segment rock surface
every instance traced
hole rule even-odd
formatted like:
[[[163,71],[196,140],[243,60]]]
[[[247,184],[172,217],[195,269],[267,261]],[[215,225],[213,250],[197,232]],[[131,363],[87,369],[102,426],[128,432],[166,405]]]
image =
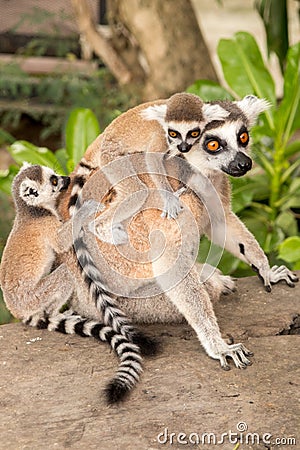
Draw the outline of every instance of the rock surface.
[[[299,339],[298,332],[300,309],[300,283],[293,290],[282,284],[274,286],[271,294],[265,293],[257,278],[239,279],[237,292],[222,299],[215,308],[223,335],[233,336],[236,342],[241,341],[254,352],[253,365],[244,370],[233,369],[228,372],[222,371],[217,361],[208,358],[188,325],[167,326],[159,325],[143,327],[150,334],[161,338],[162,350],[158,356],[145,360],[142,380],[127,401],[120,406],[109,407],[105,405],[102,391],[117,367],[117,360],[108,347],[93,340],[32,329],[19,324],[4,325],[0,329],[1,354],[0,363],[0,449],[11,450],[69,449],[139,450],[199,448],[204,449],[221,448],[226,450],[249,449],[300,449],[299,416]]]

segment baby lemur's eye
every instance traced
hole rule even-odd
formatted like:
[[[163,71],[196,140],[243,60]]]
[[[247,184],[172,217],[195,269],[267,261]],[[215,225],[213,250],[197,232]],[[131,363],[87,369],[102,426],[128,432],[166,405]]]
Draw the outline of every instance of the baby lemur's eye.
[[[173,130],[169,129],[168,132],[169,136],[173,138],[179,137],[178,136],[179,133]]]
[[[249,140],[249,135],[247,131],[243,131],[238,137],[239,142],[243,145],[246,146]]]
[[[50,181],[53,186],[57,186],[58,184],[58,180],[57,176],[53,175],[50,177]]]
[[[216,140],[211,140],[206,143],[206,148],[210,151],[215,152],[219,150],[220,148],[220,143]]]
[[[199,128],[195,128],[191,130],[188,133],[187,137],[190,137],[195,138],[199,137],[200,133],[200,129]]]

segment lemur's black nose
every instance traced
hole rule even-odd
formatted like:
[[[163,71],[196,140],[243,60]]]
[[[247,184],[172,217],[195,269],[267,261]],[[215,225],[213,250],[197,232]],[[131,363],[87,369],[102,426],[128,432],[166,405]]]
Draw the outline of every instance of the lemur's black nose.
[[[177,146],[178,150],[183,153],[185,153],[189,151],[192,147],[192,145],[185,142],[183,142]]]
[[[226,173],[234,177],[238,177],[242,176],[249,171],[252,167],[252,160],[247,155],[240,151],[238,152],[237,152],[233,160],[229,163],[227,167],[223,166],[222,165],[222,170]]]
[[[237,166],[241,171],[245,172],[249,171],[252,167],[252,161],[248,156],[241,152],[237,154]]]

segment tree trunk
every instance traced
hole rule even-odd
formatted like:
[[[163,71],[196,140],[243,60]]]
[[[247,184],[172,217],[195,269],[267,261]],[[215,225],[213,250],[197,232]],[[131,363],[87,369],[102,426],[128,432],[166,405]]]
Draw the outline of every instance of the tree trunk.
[[[111,40],[103,46],[103,35],[98,44],[94,33],[88,30],[91,26],[91,22],[84,19],[85,12],[81,6],[80,15],[78,6],[76,12],[81,31],[97,53],[120,82],[127,78],[134,87],[141,92],[141,96],[145,100],[167,97],[172,94],[184,90],[197,79],[202,78],[216,80],[217,77],[201,32],[190,0],[108,0],[108,21],[112,34]],[[72,0],[74,7],[79,4],[87,4],[86,0]],[[122,77],[114,69],[115,65],[123,67],[119,72]],[[124,69],[124,66],[130,74],[130,78]],[[111,51],[111,59],[107,56]],[[118,58],[120,63],[116,64]]]

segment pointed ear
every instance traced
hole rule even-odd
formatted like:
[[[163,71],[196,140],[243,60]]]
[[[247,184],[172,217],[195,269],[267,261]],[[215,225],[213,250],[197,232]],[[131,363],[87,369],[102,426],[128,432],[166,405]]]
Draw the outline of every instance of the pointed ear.
[[[236,102],[236,104],[243,112],[249,121],[250,126],[254,125],[259,114],[264,111],[270,108],[271,104],[265,99],[260,99],[257,97],[253,95],[247,95],[241,100]]]
[[[36,201],[39,196],[39,187],[36,181],[32,180],[28,178],[25,178],[21,183],[19,193],[21,198],[27,203],[32,205],[36,203]]]
[[[161,125],[163,125],[165,121],[165,117],[167,109],[167,105],[165,104],[161,104],[163,105],[157,105],[151,106],[142,110],[140,114],[144,119],[149,120],[154,120],[158,121]]]
[[[226,118],[229,114],[230,113],[218,104],[216,104],[204,103],[202,110],[203,112],[204,120],[208,122],[208,121],[217,120],[222,120]]]

